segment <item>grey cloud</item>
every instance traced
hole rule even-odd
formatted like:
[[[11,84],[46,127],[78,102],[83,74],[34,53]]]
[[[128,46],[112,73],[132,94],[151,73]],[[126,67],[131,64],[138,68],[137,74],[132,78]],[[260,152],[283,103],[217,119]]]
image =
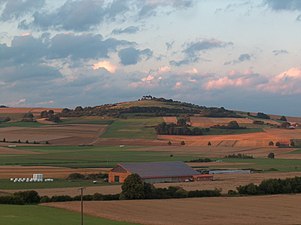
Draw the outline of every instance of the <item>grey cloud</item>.
[[[230,65],[241,63],[246,61],[250,61],[253,57],[252,55],[245,53],[246,54],[241,54],[238,58],[237,60],[228,61],[223,64],[225,65]]]
[[[279,50],[273,50],[272,53],[276,56],[284,54],[288,54],[288,51],[286,50],[281,49]]]
[[[0,0],[0,6],[2,5],[5,7],[4,8],[0,17],[1,20],[6,21],[19,18],[36,9],[38,9],[44,6],[45,2],[45,0]]]
[[[170,41],[172,42],[167,42],[165,43],[167,51],[171,50],[174,44],[174,41]]]
[[[133,47],[128,47],[130,48],[126,48],[119,51],[118,55],[120,59],[120,62],[124,65],[134,65],[136,64],[144,58],[149,59],[153,54],[153,52],[149,49],[140,50]]]
[[[223,48],[234,44],[231,42],[223,42],[213,39],[205,39],[198,41],[194,42],[186,43],[183,51],[182,52],[184,53],[185,57],[184,59],[177,61],[174,60],[170,61],[170,64],[175,66],[179,66],[192,63],[198,62],[200,59],[200,54],[205,52],[208,50],[218,48]]]
[[[114,29],[112,32],[112,34],[116,35],[123,34],[133,34],[138,32],[139,31],[139,27],[134,26],[130,26],[128,27],[127,27],[123,29]]]
[[[264,0],[265,4],[272,9],[277,11],[282,10],[288,10],[292,11],[297,10],[301,10],[301,1],[299,0]]]

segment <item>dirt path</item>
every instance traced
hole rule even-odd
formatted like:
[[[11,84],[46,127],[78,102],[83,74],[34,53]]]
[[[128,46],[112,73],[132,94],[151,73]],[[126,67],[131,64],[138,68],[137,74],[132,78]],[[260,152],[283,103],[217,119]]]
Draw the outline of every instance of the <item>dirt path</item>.
[[[301,203],[301,195],[279,195],[275,196],[238,197],[197,198],[189,199],[153,200],[112,201],[85,202],[85,212],[89,215],[107,218],[115,220],[133,222],[152,225],[232,225],[279,224],[283,225],[288,224],[300,224],[301,218]],[[44,205],[54,207],[62,208],[74,211],[80,211],[79,202],[67,202],[63,203],[49,203]]]

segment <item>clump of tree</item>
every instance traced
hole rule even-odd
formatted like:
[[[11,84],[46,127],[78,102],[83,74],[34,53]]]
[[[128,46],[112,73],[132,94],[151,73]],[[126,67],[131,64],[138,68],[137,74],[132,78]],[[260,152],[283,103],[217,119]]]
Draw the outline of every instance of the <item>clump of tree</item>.
[[[172,123],[168,123],[162,122],[155,127],[157,134],[162,135],[203,135],[203,131],[208,131],[208,127],[206,130],[201,128],[195,127],[192,128],[186,125],[180,126],[176,124]]]
[[[258,185],[251,183],[247,185],[237,187],[237,190],[239,194],[246,195],[260,195],[279,194],[300,193],[301,193],[301,177],[293,177],[295,178],[277,179],[270,179],[262,181],[259,185]]]
[[[40,203],[40,199],[41,199],[39,195],[36,191],[21,191],[19,192],[15,192],[14,194],[10,195],[0,196],[0,204],[16,204],[20,205],[31,204],[36,204]]]
[[[281,122],[280,128],[284,128],[288,129],[291,125],[289,122],[283,122],[282,124]]]
[[[237,154],[230,154],[224,157],[224,158],[228,158],[243,159],[253,159],[255,158],[251,155],[247,155],[239,153]]]
[[[243,127],[239,126],[238,122],[237,124],[237,121],[231,121],[226,125],[215,125],[210,127],[212,128],[227,129],[246,129],[246,127]]]
[[[264,113],[260,112],[258,112],[256,116],[257,118],[264,119],[270,119],[270,116]]]
[[[30,112],[26,113],[25,113],[21,121],[24,122],[36,122],[36,121],[33,114]]]
[[[197,159],[193,159],[187,162],[211,162],[213,161],[209,158],[199,158]]]
[[[44,110],[46,111],[42,111],[40,114],[41,118],[46,118],[46,120],[58,123],[59,122],[61,122],[60,117],[56,114],[55,114],[53,110],[48,110],[50,111]]]

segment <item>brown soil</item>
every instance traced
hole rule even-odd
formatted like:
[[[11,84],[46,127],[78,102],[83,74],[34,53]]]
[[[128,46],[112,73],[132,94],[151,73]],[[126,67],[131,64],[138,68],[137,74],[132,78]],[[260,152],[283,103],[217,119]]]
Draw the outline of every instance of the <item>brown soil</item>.
[[[216,125],[225,125],[232,121],[236,121],[240,124],[249,124],[253,123],[253,120],[245,118],[220,118],[202,117],[190,117],[190,121],[192,126],[197,126],[206,128]]]
[[[176,125],[177,121],[177,118],[175,117],[169,116],[171,117],[163,117],[164,122],[169,123],[175,123]]]
[[[109,201],[85,202],[85,213],[89,215],[107,218],[115,220],[133,222],[152,225],[219,225],[228,225],[283,224],[300,224],[301,218],[300,209],[301,211],[301,195],[279,195],[277,196],[236,197],[199,198],[183,199],[157,200],[143,200],[121,201]],[[47,206],[62,208],[78,212],[80,209],[80,202],[65,202],[63,203],[48,203]]]

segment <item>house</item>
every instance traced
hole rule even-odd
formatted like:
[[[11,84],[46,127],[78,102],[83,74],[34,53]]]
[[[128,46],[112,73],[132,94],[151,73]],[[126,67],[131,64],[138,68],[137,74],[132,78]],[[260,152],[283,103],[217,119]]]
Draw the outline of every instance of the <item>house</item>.
[[[121,163],[119,164],[109,172],[109,183],[123,183],[128,176],[132,174],[138,174],[145,182],[150,183],[177,182],[195,181],[206,180],[212,180],[214,175],[205,174],[201,174],[190,167],[186,164],[182,162],[148,162],[146,163]]]

